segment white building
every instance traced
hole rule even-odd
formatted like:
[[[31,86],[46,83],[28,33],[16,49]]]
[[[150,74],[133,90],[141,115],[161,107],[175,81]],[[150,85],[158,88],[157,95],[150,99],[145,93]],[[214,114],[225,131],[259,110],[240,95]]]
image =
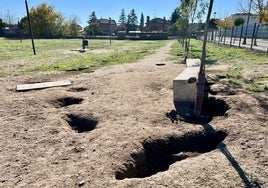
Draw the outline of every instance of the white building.
[[[254,23],[259,24],[259,19],[255,18],[254,15],[250,15],[249,18],[247,33],[247,37],[252,37],[254,28]],[[260,23],[259,30],[258,28],[257,38],[268,38],[268,25]],[[247,27],[248,14],[246,13],[237,13],[230,16],[234,19],[233,20],[236,18],[243,18],[245,21],[244,25],[243,23],[243,30],[242,35],[245,36],[246,27]],[[237,35],[240,35],[242,27],[242,26],[238,26],[237,29]]]

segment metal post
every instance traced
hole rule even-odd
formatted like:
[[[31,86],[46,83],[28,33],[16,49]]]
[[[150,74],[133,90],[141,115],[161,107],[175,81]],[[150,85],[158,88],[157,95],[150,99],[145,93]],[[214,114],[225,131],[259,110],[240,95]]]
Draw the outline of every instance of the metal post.
[[[215,33],[214,40],[215,38],[214,43],[215,45],[217,38],[217,34],[218,32],[216,28]]]
[[[27,0],[25,0],[26,10],[27,14],[27,18],[29,26],[31,37],[32,44],[33,50],[34,55],[36,55],[35,47],[34,43],[33,34],[31,23],[30,18],[28,7]]]
[[[231,34],[230,42],[230,46],[232,46],[232,42],[233,36],[234,27],[232,27]]]
[[[248,28],[250,14],[251,10],[252,2],[254,0],[250,0],[249,8],[247,20],[245,34],[243,42],[243,45],[246,45],[246,41]]]
[[[224,44],[225,46],[226,38],[226,31],[227,29],[225,27],[224,32]]]
[[[219,29],[218,34],[218,45],[221,41],[221,29]]]
[[[243,25],[242,25],[240,34],[239,43],[239,49],[241,46],[241,42],[243,30]]]
[[[109,32],[110,44],[111,46],[111,18],[109,18]]]
[[[256,28],[256,22],[254,25],[251,41],[251,45],[250,49],[252,50],[254,40]]]

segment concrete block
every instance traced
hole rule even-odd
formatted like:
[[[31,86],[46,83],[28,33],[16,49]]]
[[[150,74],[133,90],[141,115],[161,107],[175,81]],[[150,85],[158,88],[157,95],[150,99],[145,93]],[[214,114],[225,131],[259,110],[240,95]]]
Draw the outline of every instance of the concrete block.
[[[187,67],[184,71],[179,74],[173,81],[173,93],[174,101],[181,101],[194,102],[196,97],[196,82],[192,83],[190,83],[188,82],[189,78],[193,77],[197,78],[198,73],[199,71],[199,67]]]
[[[186,59],[186,67],[200,67],[201,63],[201,60],[199,59]]]
[[[175,101],[180,102],[194,102],[195,100],[197,91],[196,90],[196,83],[199,70],[201,62],[200,59],[187,59],[186,61],[186,65],[187,65],[186,69],[179,74],[173,81],[173,91],[174,103]]]

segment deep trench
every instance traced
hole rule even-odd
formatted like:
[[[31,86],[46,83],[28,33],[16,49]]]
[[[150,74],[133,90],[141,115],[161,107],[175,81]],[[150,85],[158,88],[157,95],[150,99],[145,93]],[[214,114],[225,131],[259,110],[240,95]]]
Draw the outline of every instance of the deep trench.
[[[63,97],[65,98],[60,98],[53,101],[52,103],[55,107],[60,108],[60,107],[64,107],[76,104],[81,104],[83,100],[82,98],[68,97]]]
[[[230,106],[222,99],[217,98],[213,97],[209,97],[208,99],[204,100],[204,102],[202,108],[202,114],[208,116],[214,117],[215,116],[222,116],[226,115],[226,110],[227,112],[230,108]]]
[[[152,139],[146,140],[142,143],[144,149],[140,152],[131,154],[131,160],[125,163],[124,162],[124,167],[120,169],[115,172],[115,179],[120,180],[127,178],[142,178],[149,177],[156,173],[168,170],[170,165],[178,161],[184,160],[189,157],[194,157],[199,155],[203,153],[209,152],[216,149],[217,145],[223,141],[228,134],[224,131],[216,131],[212,128],[208,128],[208,129],[204,127],[206,131],[202,132],[189,133],[182,136],[170,136],[166,138],[162,139],[150,140]]]
[[[213,97],[207,97],[203,102],[200,118],[196,118],[194,114],[194,102],[187,102],[183,101],[179,102],[180,101],[175,101],[174,104],[176,110],[170,110],[172,111],[166,113],[166,116],[173,122],[178,122],[178,120],[187,121],[185,122],[194,123],[206,123],[210,122],[213,118],[213,117],[220,116],[227,116],[229,112],[227,112],[230,108],[230,106],[222,99],[217,98]]]
[[[78,133],[88,132],[94,130],[96,127],[98,123],[98,121],[94,118],[88,117],[84,117],[77,115],[72,114],[68,114],[66,118],[66,122],[70,125],[73,130],[74,130]]]

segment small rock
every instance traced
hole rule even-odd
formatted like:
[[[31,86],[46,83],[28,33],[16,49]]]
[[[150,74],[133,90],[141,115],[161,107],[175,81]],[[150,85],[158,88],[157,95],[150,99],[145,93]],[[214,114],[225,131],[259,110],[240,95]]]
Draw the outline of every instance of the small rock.
[[[83,180],[79,182],[78,185],[80,187],[84,185],[85,183],[85,181]]]

